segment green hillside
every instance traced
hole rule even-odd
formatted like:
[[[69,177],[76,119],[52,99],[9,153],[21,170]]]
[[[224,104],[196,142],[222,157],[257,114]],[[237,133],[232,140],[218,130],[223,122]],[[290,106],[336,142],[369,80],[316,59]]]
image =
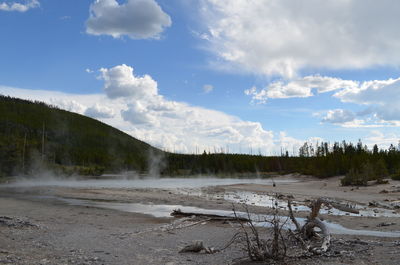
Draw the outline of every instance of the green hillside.
[[[149,153],[161,153],[161,151],[143,142],[136,139],[121,131],[89,117],[66,111],[38,102],[34,102],[0,95],[0,175],[29,174],[42,167],[57,169],[64,171],[77,171],[83,174],[99,174],[105,171],[133,170],[142,171],[147,170]]]
[[[222,153],[212,154],[204,152],[200,155],[186,154],[166,153],[132,137],[127,134],[94,119],[41,103],[14,98],[0,96],[0,177],[25,174],[30,175],[50,169],[55,173],[89,175],[99,175],[105,172],[115,172],[132,170],[140,172],[146,172],[155,169],[164,175],[212,174],[223,175],[258,173],[262,175],[271,175],[264,173],[269,172],[287,173],[294,172],[322,177],[329,177],[337,175],[346,175],[343,184],[364,184],[371,179],[380,182],[389,175],[400,180],[400,147],[390,146],[387,150],[379,149],[377,145],[370,150],[359,141],[356,145],[345,142],[331,144],[323,142],[317,145],[306,143],[300,148],[298,156],[289,156],[289,152],[283,152],[280,156],[266,157],[261,155],[227,154]]]

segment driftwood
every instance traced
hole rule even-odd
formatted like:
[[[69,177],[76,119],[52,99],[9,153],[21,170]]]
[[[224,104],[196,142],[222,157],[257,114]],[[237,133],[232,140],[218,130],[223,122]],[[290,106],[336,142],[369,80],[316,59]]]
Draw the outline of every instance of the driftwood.
[[[205,247],[203,243],[203,241],[194,241],[193,243],[186,246],[179,251],[179,253],[183,253],[192,252],[198,253],[202,251],[203,251],[208,254],[213,254],[217,252],[219,252],[220,251],[213,248]]]
[[[322,222],[319,218],[315,218],[315,219],[306,223],[303,227],[304,232],[306,235],[315,233],[313,229],[316,227],[320,228],[323,236],[323,241],[320,248],[314,248],[308,247],[309,251],[316,254],[320,254],[327,251],[330,245],[331,236],[329,231],[327,227],[324,222]]]
[[[301,227],[294,216],[293,213],[290,200],[288,202],[289,216],[292,221],[296,227],[297,236],[293,231],[292,235],[300,242],[306,250],[315,254],[320,254],[327,251],[330,245],[331,237],[328,227],[318,217],[322,204],[330,205],[328,201],[324,198],[320,198],[314,202],[311,206],[311,212],[306,223]],[[305,242],[311,240],[314,238],[319,236],[313,228],[318,227],[321,231],[323,237],[323,241],[320,247],[311,247],[311,245]]]
[[[359,214],[359,210],[358,210],[347,205],[345,205],[335,202],[330,202],[330,205],[335,208],[341,211],[342,211],[355,214]]]
[[[198,240],[193,242],[193,243],[186,246],[182,248],[179,252],[180,253],[186,253],[191,252],[198,253],[203,251],[208,254],[214,254],[218,252],[220,252],[224,250],[234,243],[239,237],[240,239],[240,233],[236,233],[227,244],[223,247],[218,249],[211,247],[205,247],[203,243],[203,241]]]
[[[301,231],[301,228],[299,224],[293,214],[291,203],[291,201],[289,198],[288,202],[289,216],[291,220],[296,227],[296,231]]]
[[[249,219],[245,217],[233,216],[226,216],[214,214],[195,213],[191,212],[183,212],[179,209],[175,210],[174,209],[170,216],[179,217],[194,216],[206,218],[209,220],[226,221],[238,221],[247,222],[250,220]]]
[[[234,216],[227,216],[214,214],[210,214],[187,212],[183,212],[179,209],[173,211],[171,215],[177,217],[185,217],[189,216],[202,217],[211,220],[236,221],[241,225],[242,231],[236,234],[224,248],[218,249],[205,247],[202,241],[196,241],[186,246],[179,251],[180,253],[191,252],[204,252],[210,254],[220,252],[237,240],[240,240],[245,243],[249,258],[254,261],[278,260],[283,259],[286,255],[286,240],[281,231],[285,225],[286,221],[290,218],[296,228],[295,231],[288,230],[294,239],[299,241],[306,251],[315,254],[321,254],[328,251],[331,243],[331,237],[329,229],[324,222],[319,219],[319,213],[323,204],[329,207],[333,207],[346,212],[358,213],[357,209],[324,198],[320,198],[311,203],[311,212],[304,225],[300,225],[294,216],[290,199],[288,202],[289,217],[282,225],[276,208],[271,220],[264,220],[272,224],[273,230],[273,237],[269,240],[265,240],[261,239],[256,228],[251,219],[248,209],[246,207],[247,217],[238,216],[233,206]],[[312,246],[311,242],[317,238],[322,238],[322,242],[320,246],[316,247]],[[314,228],[318,228],[321,230],[318,234]]]

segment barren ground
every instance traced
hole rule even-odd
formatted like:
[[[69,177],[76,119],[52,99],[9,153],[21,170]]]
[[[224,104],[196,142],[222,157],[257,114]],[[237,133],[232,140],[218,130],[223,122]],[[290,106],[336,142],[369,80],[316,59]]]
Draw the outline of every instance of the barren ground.
[[[239,243],[234,244],[222,252],[214,254],[179,254],[179,249],[195,240],[202,240],[205,245],[218,248],[224,246],[239,229],[238,224],[226,222],[198,222],[194,219],[158,218],[143,214],[95,207],[72,205],[56,198],[72,198],[98,200],[110,202],[195,206],[206,209],[232,210],[232,202],[225,200],[222,195],[228,192],[249,191],[259,194],[275,194],[292,195],[297,202],[323,197],[327,197],[368,207],[369,202],[387,205],[400,200],[400,182],[391,181],[389,184],[357,188],[339,186],[339,178],[324,180],[301,176],[285,176],[281,178],[294,178],[301,180],[295,183],[281,183],[275,187],[268,185],[242,184],[204,188],[200,191],[191,189],[182,190],[170,189],[132,189],[41,187],[21,188],[0,188],[0,264],[186,264],[248,264],[240,260],[246,256]],[[400,257],[400,238],[342,235],[334,234],[331,250],[324,256],[299,257],[295,252],[282,264],[397,264]],[[325,219],[342,225],[348,228],[391,232],[400,231],[400,221],[398,217],[379,217],[341,216],[323,215]],[[256,213],[268,212],[267,208],[249,205],[250,211]],[[388,209],[393,213],[400,213],[399,208]],[[296,216],[305,217],[307,212],[298,212]],[[382,223],[391,224],[387,226],[378,226]],[[265,235],[268,231],[261,229]],[[237,209],[242,206],[236,204]]]

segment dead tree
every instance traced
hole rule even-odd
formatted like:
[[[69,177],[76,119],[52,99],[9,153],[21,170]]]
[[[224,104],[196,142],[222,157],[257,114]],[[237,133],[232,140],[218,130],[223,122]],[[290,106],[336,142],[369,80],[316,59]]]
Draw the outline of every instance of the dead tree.
[[[237,216],[234,206],[233,209],[234,215],[238,218],[237,220],[241,227],[242,238],[241,242],[245,244],[245,249],[251,261],[283,260],[286,256],[287,249],[284,236],[282,230],[287,220],[283,223],[278,214],[278,209],[279,208],[275,207],[272,217],[265,220],[264,221],[270,224],[272,228],[272,237],[269,239],[262,239],[258,230],[255,226],[251,218],[247,207],[244,205],[247,215],[248,219],[245,223]]]
[[[325,223],[321,221],[318,217],[322,204],[331,205],[325,198],[320,198],[313,202],[311,206],[311,212],[306,222],[303,226],[300,226],[293,214],[290,199],[288,202],[289,216],[296,228],[296,233],[292,233],[295,238],[300,241],[303,246],[306,250],[315,254],[320,254],[327,251],[329,249],[331,237],[329,230]],[[316,227],[320,229],[323,237],[323,241],[320,247],[312,247],[309,242],[316,238],[320,238],[319,234],[314,230]]]

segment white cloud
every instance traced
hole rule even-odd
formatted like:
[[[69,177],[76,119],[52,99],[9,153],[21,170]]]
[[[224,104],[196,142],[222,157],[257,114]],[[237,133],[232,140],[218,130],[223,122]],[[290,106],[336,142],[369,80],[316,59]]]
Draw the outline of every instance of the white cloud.
[[[214,88],[213,85],[207,84],[206,83],[203,87],[203,91],[204,93],[208,93],[212,92]]]
[[[110,98],[127,97],[137,97],[141,98],[154,96],[158,94],[157,82],[152,79],[149,75],[145,75],[141,77],[137,77],[133,75],[133,68],[124,64],[122,64],[109,69],[105,68],[100,69],[101,74],[100,78],[105,81],[104,90]]]
[[[331,92],[336,91],[332,96],[344,103],[351,103],[367,107],[366,109],[356,112],[350,110],[340,109],[331,110],[327,111],[321,122],[330,123],[347,127],[392,127],[399,126],[400,122],[400,78],[395,79],[366,81],[362,82],[351,80],[345,80],[338,78],[315,75],[295,79],[285,82],[281,80],[270,83],[265,89],[258,89],[254,87],[244,91],[246,95],[251,96],[252,102],[261,103],[266,103],[268,99],[281,98],[302,98],[314,96],[316,94]]]
[[[308,68],[341,69],[359,69],[383,65],[398,66],[400,62],[400,32],[398,28],[400,17],[397,12],[400,8],[400,2],[391,0],[376,1],[372,0],[361,1],[357,0],[296,1],[290,0],[261,0],[257,1],[239,0],[204,0],[200,7],[202,22],[206,29],[204,33],[200,34],[204,40],[210,44],[210,48],[219,58],[231,65],[238,66],[248,72],[289,77],[296,76],[299,70]]]
[[[250,89],[244,91],[246,95],[252,96],[252,101],[260,103],[266,103],[268,98],[295,98],[293,97],[302,98],[314,96],[313,91],[315,90],[319,93],[323,93],[345,88],[357,88],[359,84],[357,81],[347,80],[343,80],[339,78],[330,77],[315,75],[311,76],[306,76],[302,78],[299,78],[288,81],[283,81],[281,80],[270,83],[266,88],[258,90],[255,86]]]
[[[351,122],[354,120],[355,120],[356,116],[352,111],[340,109],[336,109],[334,110],[329,110],[326,115],[322,120],[324,122],[336,124],[339,124]]]
[[[65,110],[82,114],[85,112],[86,107],[82,104],[72,99],[68,99],[60,98],[56,96],[57,97],[51,97],[47,99],[47,103],[48,103],[51,105],[56,106],[60,108]]]
[[[394,104],[398,104],[400,97],[400,78],[395,79],[367,81],[358,86],[352,87],[347,88],[337,92],[334,96],[340,99],[341,101],[346,102],[368,105],[372,104],[381,105]]]
[[[113,109],[106,106],[103,106],[98,103],[97,103],[92,106],[86,109],[84,113],[84,115],[94,118],[98,118],[103,119],[112,118],[116,115],[115,114]]]
[[[398,143],[400,148],[400,135],[399,135],[395,133],[384,133],[380,131],[376,130],[372,130],[374,131],[371,131],[370,135],[365,138],[365,144],[367,144],[370,148],[375,144],[377,144],[379,148],[386,149],[392,144],[394,144],[396,148]]]
[[[298,146],[301,141],[285,135],[285,137],[263,128],[259,122],[247,121],[222,112],[190,105],[186,103],[169,100],[158,93],[157,82],[147,75],[146,82],[138,81],[141,77],[135,76],[131,67],[123,65],[110,68],[102,68],[100,77],[104,82],[105,94],[79,95],[52,91],[28,90],[0,86],[0,94],[9,95],[27,99],[40,100],[70,110],[89,115],[128,133],[137,138],[167,150],[187,153],[206,150],[211,152],[223,150],[233,152],[249,152],[267,154],[279,154],[282,143],[291,151],[290,145],[294,144]]]
[[[396,124],[396,121],[400,121],[400,78],[395,79],[367,81],[360,84],[359,86],[346,88],[335,93],[334,96],[338,98],[343,102],[369,106],[367,110],[359,114],[362,115],[370,114],[378,120],[387,121],[393,121],[392,125]]]
[[[86,23],[86,33],[94,35],[109,35],[115,38],[119,38],[125,35],[133,39],[138,39],[159,38],[164,29],[171,25],[171,18],[160,7],[155,0],[127,0],[123,3],[119,4],[117,0],[95,0],[90,7],[90,16]]]
[[[0,10],[5,11],[10,11],[25,12],[29,10],[29,9],[36,8],[40,6],[40,4],[38,0],[28,0],[23,3],[13,2],[4,2],[0,3]]]

